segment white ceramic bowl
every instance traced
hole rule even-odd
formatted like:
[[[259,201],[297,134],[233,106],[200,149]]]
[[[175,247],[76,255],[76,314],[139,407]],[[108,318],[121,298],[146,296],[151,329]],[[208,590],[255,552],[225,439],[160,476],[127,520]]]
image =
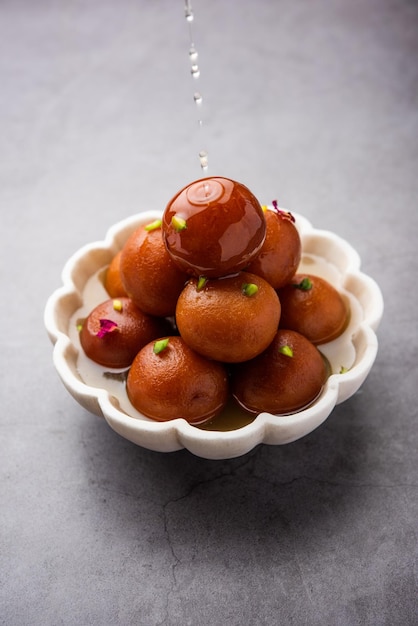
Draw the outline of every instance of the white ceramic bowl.
[[[157,211],[147,211],[122,221],[110,228],[104,240],[86,245],[72,256],[65,265],[62,275],[63,285],[52,294],[46,304],[44,319],[47,332],[54,346],[53,361],[60,378],[71,395],[87,410],[103,417],[117,433],[138,445],[157,451],[168,452],[184,448],[198,456],[210,459],[226,459],[242,455],[261,443],[276,445],[295,441],[315,429],[329,416],[336,404],[345,401],[357,391],[367,376],[375,360],[378,345],[375,332],[383,315],[383,301],[380,289],[372,279],[360,271],[360,258],[356,251],[342,238],[330,232],[316,229],[302,216],[294,214],[302,242],[303,252],[300,271],[323,276],[337,287],[348,301],[351,309],[351,318],[348,328],[339,339],[319,347],[327,358],[332,371],[320,395],[312,405],[292,415],[277,416],[264,412],[248,423],[242,422],[238,409],[227,408],[224,415],[208,427],[194,427],[181,418],[163,423],[150,420],[136,411],[127,398],[123,376],[117,371],[109,372],[88,360],[80,347],[77,328],[77,319],[85,317],[95,304],[108,298],[99,276],[134,229],[161,216]]]

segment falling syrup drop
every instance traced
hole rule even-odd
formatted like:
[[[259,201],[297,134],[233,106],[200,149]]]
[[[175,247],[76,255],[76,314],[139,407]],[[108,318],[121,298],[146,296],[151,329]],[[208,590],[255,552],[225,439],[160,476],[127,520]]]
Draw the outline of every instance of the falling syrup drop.
[[[188,22],[192,22],[194,20],[194,16],[190,1],[186,0],[185,5],[185,15],[186,19]]]
[[[191,68],[190,70],[192,78],[195,80],[199,79],[200,75],[200,68],[198,64],[198,60],[199,56],[194,43],[193,32],[193,26],[194,16],[190,0],[185,0],[185,16],[189,26],[189,59],[191,64]],[[208,168],[208,154],[206,150],[201,150],[199,153],[199,160],[201,168],[205,173]],[[201,109],[203,99],[199,91],[193,93],[193,98],[197,109]],[[203,123],[201,112],[199,110],[198,117],[198,125],[199,129],[202,129]]]
[[[203,171],[206,171],[208,168],[208,154],[205,150],[201,150],[199,153],[199,158],[201,167]],[[209,188],[207,191],[206,196],[208,192],[209,194]]]
[[[191,70],[192,77],[195,79],[199,78],[200,74],[200,70],[198,65],[196,64],[197,65],[192,65]]]
[[[193,44],[192,44],[189,51],[189,58],[192,64],[196,64],[198,59],[198,53],[196,49]]]

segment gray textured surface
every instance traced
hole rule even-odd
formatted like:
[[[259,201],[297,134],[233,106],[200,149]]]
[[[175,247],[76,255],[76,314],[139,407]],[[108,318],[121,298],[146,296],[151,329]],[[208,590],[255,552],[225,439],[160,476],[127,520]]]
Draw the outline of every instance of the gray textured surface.
[[[179,625],[412,626],[417,624],[418,441],[417,398],[418,367],[416,257],[418,178],[418,3],[398,0],[195,1],[195,41],[200,53],[210,172],[244,181],[264,203],[278,197],[280,204],[305,215],[318,227],[331,229],[347,238],[363,257],[363,269],[380,283],[386,303],[377,361],[363,388],[312,434],[288,447],[260,447],[240,459],[215,463],[195,458],[186,451],[165,455],[141,449],[118,437],[103,421],[84,412],[66,392],[55,373],[42,318],[46,298],[60,283],[60,272],[67,258],[84,243],[102,238],[109,225],[142,209],[161,208],[180,187],[201,174],[195,154],[199,143],[187,54],[188,36],[181,0],[103,2],[3,0],[0,5],[0,167],[2,308],[0,483],[0,622],[8,626],[61,625]]]

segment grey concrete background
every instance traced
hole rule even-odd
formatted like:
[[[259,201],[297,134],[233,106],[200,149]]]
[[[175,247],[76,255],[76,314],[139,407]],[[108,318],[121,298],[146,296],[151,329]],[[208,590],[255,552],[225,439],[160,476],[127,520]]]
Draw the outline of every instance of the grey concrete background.
[[[417,402],[418,345],[417,332],[418,65],[418,4],[411,0],[260,0],[233,2],[194,0],[194,38],[200,57],[205,140],[209,150],[210,172],[243,181],[265,203],[277,198],[280,204],[345,237],[361,254],[364,271],[376,279],[384,294],[386,310],[379,332],[380,349],[376,363],[361,391],[334,411],[326,423],[306,438],[285,447],[261,446],[242,458],[220,462],[198,459],[186,451],[163,455],[139,448],[114,434],[103,420],[85,413],[66,392],[52,367],[52,350],[42,323],[46,298],[60,283],[60,272],[69,255],[87,242],[101,238],[112,223],[144,209],[161,209],[180,187],[201,175],[196,153],[202,141],[192,97],[194,86],[189,73],[188,34],[181,0],[86,0],[2,0],[0,4],[0,90],[1,314],[0,520],[0,623],[8,626],[61,625],[182,625],[411,626],[417,624],[418,441]]]

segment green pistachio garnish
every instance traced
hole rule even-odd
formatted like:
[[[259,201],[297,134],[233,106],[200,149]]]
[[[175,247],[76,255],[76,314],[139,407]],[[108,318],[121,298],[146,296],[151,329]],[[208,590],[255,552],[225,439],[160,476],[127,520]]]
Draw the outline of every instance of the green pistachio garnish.
[[[282,354],[289,357],[293,357],[293,351],[291,347],[287,345],[283,345],[285,346],[280,346],[279,351]]]
[[[113,309],[116,311],[121,312],[123,308],[123,306],[121,300],[117,299],[114,299],[113,302]]]
[[[348,368],[344,367],[346,366],[341,366],[339,373],[342,374],[346,373],[347,371],[348,373]]]
[[[310,278],[308,277],[304,277],[301,281],[301,282],[297,284],[293,284],[293,287],[299,289],[303,291],[307,291],[311,289],[312,287],[312,282]]]
[[[187,225],[186,220],[178,215],[173,215],[172,220],[171,218],[171,223],[173,227],[176,232],[179,232],[187,228]]]
[[[197,288],[196,286],[197,291],[201,291],[205,286],[207,284],[208,280],[205,276],[199,276],[197,283]]]
[[[154,354],[158,354],[160,353],[167,348],[169,342],[169,338],[166,338],[158,340],[154,343],[153,350]]]
[[[146,231],[150,232],[151,231],[155,230],[161,227],[162,221],[161,219],[157,219],[152,222],[148,224],[144,227]]]
[[[87,319],[83,317],[76,319],[76,328],[78,332],[82,332],[81,331],[86,320]]]
[[[258,290],[258,286],[256,284],[252,283],[244,283],[242,286],[242,292],[245,296],[250,297],[256,294]]]

